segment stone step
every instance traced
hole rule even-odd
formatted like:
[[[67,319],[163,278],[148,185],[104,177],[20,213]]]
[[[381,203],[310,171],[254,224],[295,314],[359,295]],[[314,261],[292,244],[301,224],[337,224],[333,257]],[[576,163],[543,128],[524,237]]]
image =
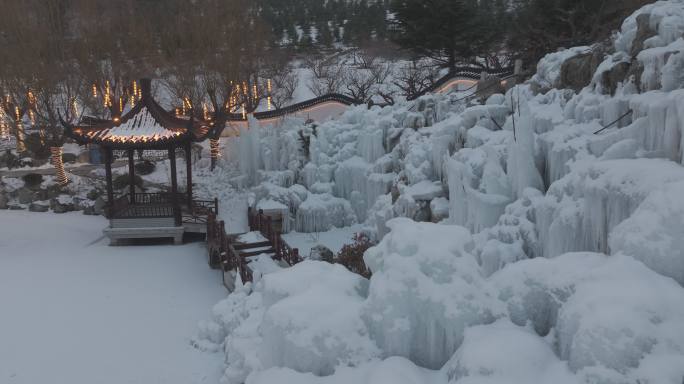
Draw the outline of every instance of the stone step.
[[[239,252],[240,256],[243,257],[250,257],[259,255],[264,254],[271,254],[275,255],[275,249],[271,247],[269,248],[259,249],[259,250],[247,252]]]
[[[270,242],[268,241],[262,241],[264,242],[248,243],[235,243],[233,246],[235,250],[243,250],[257,248],[270,247],[272,246]]]

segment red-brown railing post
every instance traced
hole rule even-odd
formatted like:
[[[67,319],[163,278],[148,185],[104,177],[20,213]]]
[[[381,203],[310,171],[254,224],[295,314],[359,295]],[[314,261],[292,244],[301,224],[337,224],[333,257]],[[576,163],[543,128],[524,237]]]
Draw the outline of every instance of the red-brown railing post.
[[[299,253],[298,248],[294,248],[292,251],[292,260],[287,264],[293,265],[299,262]]]

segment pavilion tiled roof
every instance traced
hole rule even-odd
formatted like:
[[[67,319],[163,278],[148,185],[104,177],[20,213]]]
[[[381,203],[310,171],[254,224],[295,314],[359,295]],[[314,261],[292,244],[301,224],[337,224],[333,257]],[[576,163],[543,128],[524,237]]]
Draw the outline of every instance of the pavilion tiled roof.
[[[208,137],[213,130],[204,121],[192,118],[188,119],[180,119],[161,107],[151,96],[149,79],[142,79],[141,83],[142,97],[134,107],[121,117],[110,120],[84,119],[82,124],[74,125],[64,123],[67,136],[72,138],[81,144],[98,144],[116,149],[132,149],[159,148],[194,141],[202,141]]]

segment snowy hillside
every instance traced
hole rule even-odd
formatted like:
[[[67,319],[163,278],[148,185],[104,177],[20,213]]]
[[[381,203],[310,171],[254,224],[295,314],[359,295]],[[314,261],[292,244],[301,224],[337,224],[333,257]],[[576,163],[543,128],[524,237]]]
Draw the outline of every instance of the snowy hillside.
[[[480,103],[461,94],[434,95],[382,109],[353,108],[337,120],[314,126],[292,119],[275,128],[248,129],[225,145],[223,170],[234,187],[247,188],[256,207],[277,208],[290,217],[290,227],[299,232],[315,232],[362,223],[364,230],[380,243],[363,256],[373,274],[369,281],[342,267],[312,260],[268,275],[239,289],[214,308],[214,318],[201,327],[204,348],[225,350],[225,382],[370,383],[681,383],[684,378],[684,93],[684,0],[671,0],[648,5],[627,19],[610,48],[582,47],[547,55],[530,81]],[[600,58],[593,74],[578,92],[563,87],[568,62],[593,56]]]

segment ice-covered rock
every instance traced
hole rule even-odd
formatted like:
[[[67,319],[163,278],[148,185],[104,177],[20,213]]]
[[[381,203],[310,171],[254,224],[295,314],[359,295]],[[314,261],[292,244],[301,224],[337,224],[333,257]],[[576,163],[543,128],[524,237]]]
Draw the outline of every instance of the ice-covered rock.
[[[677,182],[665,185],[662,189],[651,192],[632,215],[620,224],[610,233],[609,242],[611,252],[627,254],[641,261],[647,266],[662,275],[672,277],[684,286],[684,182]]]
[[[547,341],[528,329],[514,325],[508,319],[502,319],[493,324],[476,326],[466,329],[462,345],[443,369],[447,374],[450,383],[459,384],[469,383],[494,384],[504,383],[511,384],[550,383],[580,383],[572,375],[566,364],[558,359]]]
[[[334,227],[342,227],[349,226],[356,223],[356,216],[349,201],[335,197],[329,194],[314,194],[310,193],[304,202],[300,204],[297,210],[295,221],[295,230],[299,232],[309,233],[314,232],[322,232],[327,231]]]
[[[206,343],[223,344],[226,354],[226,367],[224,379],[228,382],[243,382],[250,373],[274,367],[283,367],[302,372],[309,372],[319,376],[333,374],[338,367],[355,366],[368,362],[379,356],[380,352],[370,338],[360,314],[368,286],[367,280],[350,272],[344,267],[323,262],[305,261],[289,269],[264,275],[261,281],[252,286],[253,292],[249,293],[249,287],[236,291],[214,308],[212,321],[203,325],[200,336]]]
[[[654,361],[668,362],[684,353],[684,290],[675,282],[647,269],[644,265],[629,257],[617,255],[609,257],[603,265],[591,270],[575,285],[574,292],[560,310],[558,317],[557,332],[559,356],[568,362],[571,369],[589,375],[597,375],[596,368],[607,369],[622,375],[622,381],[661,382],[660,375],[650,377],[632,376],[647,354]]]
[[[469,232],[462,227],[413,222],[407,219],[394,219],[387,224],[391,230],[379,244],[365,252],[364,259],[372,272],[368,298],[364,306],[363,315],[373,339],[382,350],[385,356],[403,356],[421,366],[435,369],[440,368],[451,356],[462,342],[464,329],[472,325],[491,323],[500,314],[500,309],[484,283],[477,261],[471,254],[473,243]]]

